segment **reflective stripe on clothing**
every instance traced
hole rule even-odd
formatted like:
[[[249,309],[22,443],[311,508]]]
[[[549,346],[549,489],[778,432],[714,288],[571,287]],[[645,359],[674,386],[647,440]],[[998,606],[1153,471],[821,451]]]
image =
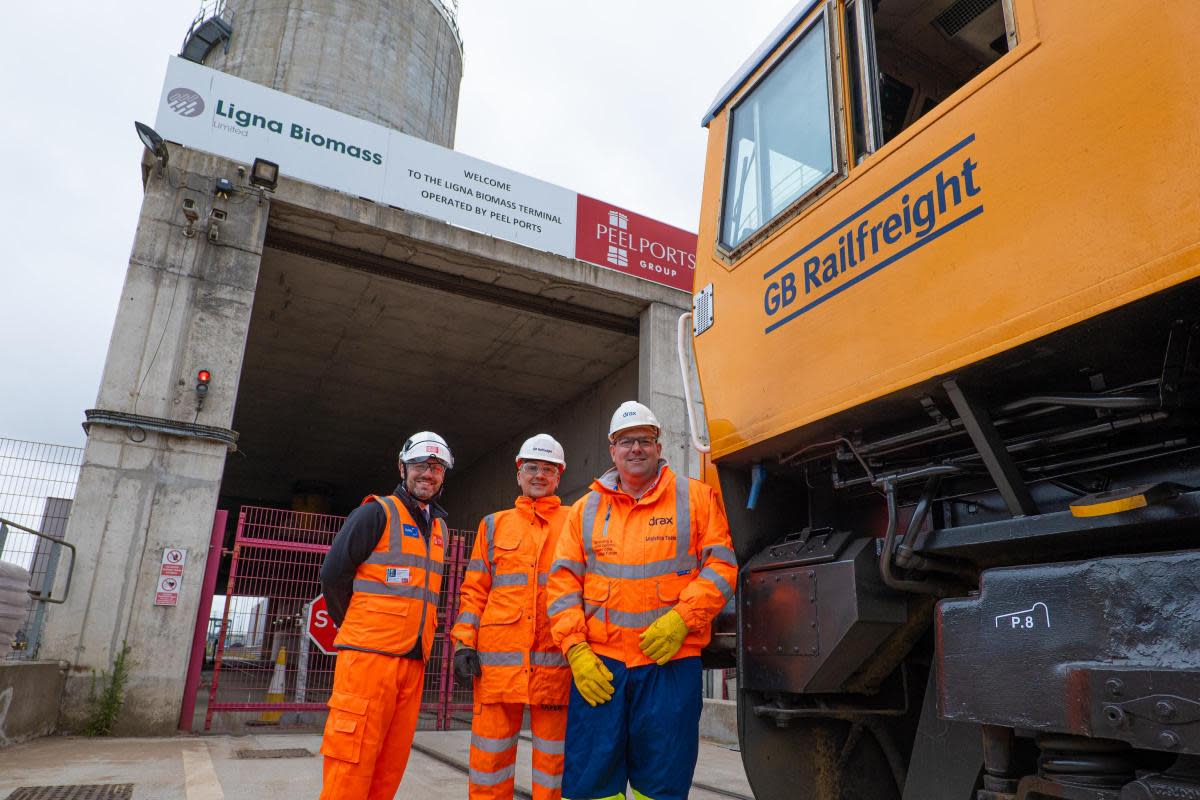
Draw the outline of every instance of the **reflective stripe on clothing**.
[[[647,627],[672,608],[671,606],[662,606],[642,612],[629,612],[607,608],[599,605],[585,604],[585,613],[590,615],[603,611],[604,621],[618,627],[639,631]]]
[[[485,522],[486,530],[485,534],[487,547],[487,562],[490,566],[490,570],[494,575],[495,569],[495,514],[490,514],[485,517]]]
[[[682,570],[690,570],[696,567],[696,556],[685,556],[681,558],[675,558],[633,565],[598,562],[589,567],[589,571],[599,576],[633,580],[667,576]]]
[[[723,596],[727,600],[734,595],[734,590],[724,578],[711,567],[706,567],[700,571],[700,576],[712,581],[720,590]]]
[[[480,621],[478,616],[474,613],[465,611],[460,613],[456,621],[456,624],[463,624],[475,627],[477,628]]]
[[[470,783],[482,786],[494,786],[498,784],[514,778],[515,770],[515,765],[512,764],[493,771],[486,772],[472,768],[469,772],[469,779]]]
[[[558,651],[549,652],[533,651],[530,654],[530,663],[534,665],[564,667],[569,665],[565,655]]]
[[[575,561],[564,559],[558,559],[553,562],[550,571],[551,573],[559,569],[566,569],[582,579],[586,566],[582,561]]]
[[[482,651],[477,651],[481,662],[484,666],[518,666],[524,664],[524,653],[520,651],[510,652]]]
[[[582,605],[582,597],[580,592],[574,592],[561,596],[548,605],[547,609],[547,613],[552,616],[568,608]]]
[[[532,769],[532,779],[535,785],[540,785],[547,788],[561,790],[562,781],[562,777],[561,773],[556,775],[549,774],[537,769]]]
[[[565,740],[561,739],[554,740],[544,739],[534,734],[533,739],[533,745],[535,749],[543,753],[555,755],[565,754]]]
[[[493,738],[487,737],[472,731],[470,745],[488,753],[498,753],[506,751],[517,746],[519,737],[517,733],[503,738]]]
[[[405,553],[385,552],[374,552],[363,562],[370,564],[384,564],[394,566],[407,566],[424,568],[427,563],[426,559],[422,556]],[[443,562],[439,559],[435,560],[431,559],[428,561],[436,568],[443,566]]]
[[[711,558],[715,558],[733,566],[737,566],[737,560],[735,552],[729,547],[715,545],[704,548],[701,554],[701,558],[702,562],[706,562]]]
[[[429,590],[421,586],[395,585],[381,584],[374,581],[355,579],[353,583],[353,591],[371,594],[386,595],[419,599],[437,605],[437,595]]]
[[[515,586],[527,586],[529,582],[527,573],[506,573],[504,574],[493,574],[492,587]]]

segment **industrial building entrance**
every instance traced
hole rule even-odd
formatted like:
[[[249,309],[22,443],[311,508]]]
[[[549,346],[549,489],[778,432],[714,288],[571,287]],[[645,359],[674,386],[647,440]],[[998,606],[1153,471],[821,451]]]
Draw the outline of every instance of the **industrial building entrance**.
[[[238,449],[226,458],[217,503],[230,517],[216,591],[226,602],[213,612],[214,668],[200,695],[205,729],[233,729],[263,723],[319,724],[332,679],[333,658],[307,645],[305,605],[320,592],[316,574],[341,520],[369,494],[389,494],[398,482],[397,455],[403,441],[416,430],[436,430],[447,439],[456,457],[442,497],[452,532],[436,643],[428,669],[421,725],[445,728],[469,718],[470,690],[454,688],[446,641],[471,540],[482,515],[510,505],[516,493],[514,459],[519,442],[535,432],[549,432],[564,444],[569,464],[559,491],[568,503],[585,493],[591,480],[610,465],[605,434],[608,417],[620,401],[638,397],[645,299],[617,296],[561,275],[549,277],[481,257],[470,248],[495,243],[470,232],[445,227],[451,245],[407,238],[276,200],[268,218],[232,418]],[[668,421],[679,415],[663,385],[678,375],[669,369],[658,378],[661,412]],[[634,280],[634,287],[676,296],[679,307],[689,302],[686,294]],[[506,244],[516,258],[533,264],[551,257]],[[680,310],[664,307],[660,313],[668,323]],[[394,220],[411,221],[392,210]]]
[[[228,459],[221,487],[222,506],[232,508],[240,503],[346,514],[369,493],[388,493],[397,482],[396,457],[402,441],[416,430],[435,430],[446,438],[455,454],[456,468],[449,474],[443,499],[453,528],[474,528],[482,515],[512,501],[516,489],[511,459],[521,438],[545,429],[567,446],[569,466],[563,485],[564,494],[578,496],[607,460],[602,427],[606,417],[620,400],[638,396],[638,319],[579,308],[568,300],[523,294],[496,285],[463,279],[321,243],[270,232],[262,259],[233,420],[240,452]]]
[[[267,228],[233,417],[239,448],[227,458],[218,503],[231,514],[208,635],[213,644],[212,669],[199,694],[204,729],[237,729],[260,724],[319,725],[332,681],[333,657],[320,652],[306,637],[307,604],[319,594],[318,568],[343,519],[368,493],[388,494],[398,481],[396,461],[401,442],[416,430],[434,429],[447,438],[457,459],[441,501],[448,511],[451,530],[435,645],[427,669],[420,725],[441,729],[470,722],[470,688],[454,686],[447,635],[457,608],[457,592],[478,521],[486,513],[510,505],[516,493],[513,460],[519,442],[533,432],[548,431],[565,443],[569,465],[560,492],[573,501],[609,463],[604,433],[608,415],[621,400],[638,396],[639,319],[579,305],[561,282],[558,296],[542,297],[282,231]],[[278,211],[294,231],[303,215],[300,209]],[[462,254],[439,253],[443,263]]]

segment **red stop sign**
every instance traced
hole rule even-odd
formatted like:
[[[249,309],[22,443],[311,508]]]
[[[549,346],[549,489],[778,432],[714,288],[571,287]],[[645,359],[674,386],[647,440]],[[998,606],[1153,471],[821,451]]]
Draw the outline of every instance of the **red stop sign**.
[[[306,617],[306,633],[311,640],[324,654],[335,655],[334,642],[338,630],[328,612],[325,598],[322,593],[309,604]]]

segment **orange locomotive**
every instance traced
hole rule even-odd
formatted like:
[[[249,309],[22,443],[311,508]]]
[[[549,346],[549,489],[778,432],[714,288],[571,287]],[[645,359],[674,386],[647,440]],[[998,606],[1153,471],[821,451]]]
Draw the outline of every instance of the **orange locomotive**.
[[[1200,385],[1200,80],[1190,52],[1200,37],[1200,6],[1188,0],[1099,4],[1070,0],[829,0],[801,3],[722,90],[704,120],[709,136],[697,259],[693,343],[711,442],[711,474],[722,489],[740,565],[737,611],[714,638],[738,665],[739,731],[748,775],[757,797],[1025,800],[1106,800],[1200,795],[1189,760],[1200,754],[1200,729],[1190,711],[1200,699],[1200,606],[1193,584],[1200,560],[1192,532],[1200,517],[1200,461],[1195,423]]]

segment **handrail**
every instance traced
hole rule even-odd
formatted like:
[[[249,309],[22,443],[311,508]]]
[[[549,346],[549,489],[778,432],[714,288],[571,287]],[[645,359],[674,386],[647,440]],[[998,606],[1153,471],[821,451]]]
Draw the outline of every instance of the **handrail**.
[[[692,447],[700,453],[705,454],[711,452],[711,446],[702,442],[699,437],[693,411],[689,377],[684,354],[685,345],[684,334],[686,327],[686,322],[692,318],[692,312],[685,312],[679,316],[677,324],[677,354],[683,388]]]
[[[463,45],[462,38],[457,19],[459,8],[459,0],[430,0],[450,27],[451,31],[455,38],[461,52]]]
[[[28,593],[36,600],[53,604],[63,604],[69,595],[71,586],[76,555],[76,548],[71,544],[65,541],[0,517],[0,525],[18,530],[69,548],[71,556],[62,598],[58,599],[52,599],[52,590],[46,594],[29,588]]]

